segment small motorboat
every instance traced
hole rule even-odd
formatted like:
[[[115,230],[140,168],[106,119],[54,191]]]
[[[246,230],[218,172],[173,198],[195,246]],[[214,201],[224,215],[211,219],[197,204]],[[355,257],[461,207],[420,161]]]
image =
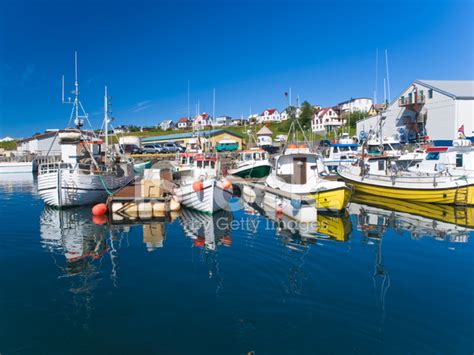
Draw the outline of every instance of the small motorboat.
[[[235,164],[235,168],[229,170],[229,174],[232,175],[243,178],[262,178],[266,177],[270,173],[271,167],[269,160],[269,154],[265,150],[258,148],[250,148],[252,149],[245,150],[239,153],[237,160]]]

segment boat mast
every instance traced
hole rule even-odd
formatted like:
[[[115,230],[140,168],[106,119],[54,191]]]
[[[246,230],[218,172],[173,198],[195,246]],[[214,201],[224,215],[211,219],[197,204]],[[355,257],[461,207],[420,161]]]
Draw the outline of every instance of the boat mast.
[[[88,124],[91,125],[88,119],[88,115],[85,111],[79,99],[78,71],[77,56],[77,51],[75,51],[75,88],[73,92],[75,97],[72,102],[70,96],[66,102],[64,96],[64,74],[62,77],[62,104],[72,104],[73,106],[68,123],[68,127],[70,127],[73,120],[74,120],[74,124],[76,128],[80,130],[84,123],[84,119],[87,120]]]
[[[104,93],[104,122],[105,130],[104,128],[105,134],[105,161],[107,161],[108,143],[108,122],[109,124],[108,115],[108,101],[107,90],[107,86],[105,86]]]
[[[75,98],[74,102],[75,118],[75,125],[77,129],[81,129],[82,125],[79,118],[79,90],[77,64],[77,51],[75,51]]]

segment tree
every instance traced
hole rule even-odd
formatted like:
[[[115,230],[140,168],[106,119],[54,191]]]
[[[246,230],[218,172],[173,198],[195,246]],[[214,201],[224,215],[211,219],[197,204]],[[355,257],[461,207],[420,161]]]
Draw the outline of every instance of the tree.
[[[302,102],[301,111],[299,118],[299,119],[301,126],[311,127],[312,119],[315,111],[313,106],[307,101]]]
[[[360,120],[364,119],[364,118],[368,117],[368,113],[364,111],[355,111],[351,113],[344,113],[342,116],[346,122],[346,124],[349,124],[351,128],[356,128],[356,123]]]

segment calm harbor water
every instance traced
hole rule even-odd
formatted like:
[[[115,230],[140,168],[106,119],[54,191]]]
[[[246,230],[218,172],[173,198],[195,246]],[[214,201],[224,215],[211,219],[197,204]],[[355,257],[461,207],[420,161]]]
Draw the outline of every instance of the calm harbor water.
[[[407,206],[395,206],[392,201],[377,201],[377,207],[367,205],[363,197],[351,204],[347,215],[338,217],[320,215],[317,227],[307,228],[275,217],[274,212],[250,206],[235,212],[222,212],[212,217],[185,211],[167,221],[138,225],[103,226],[92,224],[90,208],[79,208],[60,211],[46,208],[36,193],[34,181],[28,177],[0,178],[1,211],[0,216],[0,354],[153,353],[169,354],[220,353],[240,354],[281,353],[405,353],[472,354],[474,347],[474,255],[471,210],[419,206],[417,215]]]

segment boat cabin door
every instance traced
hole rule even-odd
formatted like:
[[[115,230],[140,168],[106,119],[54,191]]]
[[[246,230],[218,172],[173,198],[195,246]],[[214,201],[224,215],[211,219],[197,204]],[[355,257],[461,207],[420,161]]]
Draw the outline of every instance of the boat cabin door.
[[[293,184],[305,184],[307,179],[306,172],[306,168],[307,158],[305,157],[295,157],[293,160],[293,169],[294,173],[293,178]]]

